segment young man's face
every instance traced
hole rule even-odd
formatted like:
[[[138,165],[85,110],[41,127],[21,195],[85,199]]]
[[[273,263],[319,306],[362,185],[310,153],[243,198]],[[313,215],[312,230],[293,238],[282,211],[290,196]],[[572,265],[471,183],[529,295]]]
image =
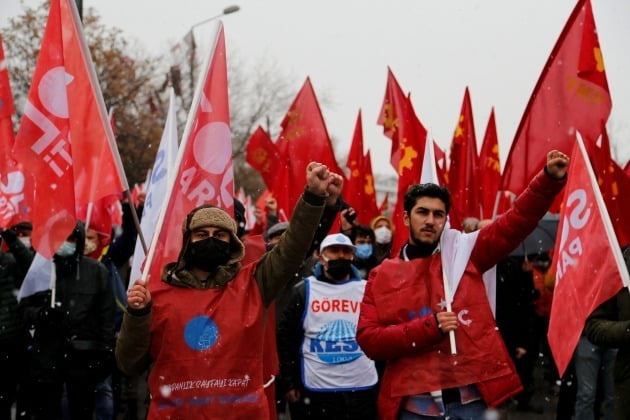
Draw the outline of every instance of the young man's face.
[[[446,211],[444,202],[440,198],[426,197],[419,197],[410,212],[404,212],[403,218],[405,226],[409,227],[411,237],[413,242],[429,245],[436,243],[438,241],[446,223]]]
[[[194,229],[191,234],[191,242],[196,242],[211,237],[229,243],[231,238],[229,231],[218,227],[212,226],[208,226]]]

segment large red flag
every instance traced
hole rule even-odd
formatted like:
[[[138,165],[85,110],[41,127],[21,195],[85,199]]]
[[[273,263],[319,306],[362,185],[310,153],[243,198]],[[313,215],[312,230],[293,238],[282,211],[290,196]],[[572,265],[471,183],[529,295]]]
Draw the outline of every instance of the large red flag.
[[[312,161],[317,161],[328,166],[331,171],[343,176],[343,172],[338,165],[317,99],[309,78],[307,78],[303,86],[294,100],[281,124],[282,131],[276,143],[281,159],[278,168],[279,172],[272,190],[274,195],[278,201],[278,205],[289,217],[295,205],[303,190],[303,179],[308,163]],[[282,190],[288,193],[285,198],[281,194]]]
[[[248,141],[246,148],[246,160],[253,168],[259,172],[268,188],[273,187],[277,167],[280,157],[277,149],[275,145],[272,141],[269,135],[260,125],[251,136]]]
[[[623,261],[620,246],[615,236],[610,218],[607,212],[583,143],[580,138],[574,145],[559,225],[559,239],[554,250],[556,279],[548,335],[549,344],[560,375],[565,371],[584,327],[585,320],[596,307],[616,294],[622,286],[629,286],[628,272]]]
[[[233,214],[233,182],[232,147],[229,114],[226,54],[224,32],[220,24],[211,58],[207,67],[204,77],[200,80],[179,151],[177,170],[159,230],[154,236],[153,245],[155,254],[150,265],[150,274],[154,285],[159,283],[160,273],[166,263],[176,261],[182,242],[182,224],[189,212],[201,204],[215,204]]]
[[[628,176],[630,177],[630,161],[628,161],[623,169],[624,173]]]
[[[590,160],[609,214],[619,243],[625,245],[630,243],[630,220],[627,216],[630,212],[630,178],[625,174],[620,166],[612,158],[609,139],[604,125],[602,123],[602,133],[600,146],[592,145],[589,149]]]
[[[75,224],[75,204],[84,204],[126,189],[126,181],[122,176],[122,169],[102,97],[82,32],[74,2],[70,0],[51,0],[50,11],[37,63],[23,116],[14,147],[14,155],[33,176],[36,181],[33,214],[33,246],[45,257],[50,258],[72,230]]]
[[[600,135],[601,122],[607,120],[611,109],[611,100],[606,79],[605,70],[594,21],[590,0],[579,0],[550,55],[527,106],[517,131],[506,162],[500,190],[516,195],[521,193],[546,160],[546,150],[555,149],[568,153],[573,146],[576,130],[581,132],[584,137],[586,144],[593,143]],[[502,204],[499,213],[506,209],[506,205]]]
[[[13,158],[12,150],[14,143],[14,134],[12,116],[15,112],[8,71],[2,43],[2,38],[0,35],[0,150],[1,154],[0,161],[0,228],[7,228],[19,222],[31,220],[31,210],[33,195],[33,183],[29,174],[24,171],[22,165]]]
[[[479,157],[478,185],[480,189],[480,197],[482,208],[482,218],[487,219],[492,218],[496,199],[501,179],[500,159],[497,133],[495,119],[494,108],[492,108]]]
[[[479,187],[476,178],[478,174],[478,158],[472,108],[468,87],[466,87],[461,110],[451,146],[450,153],[450,163],[448,181],[448,186],[452,199],[452,210],[449,215],[454,226],[460,226],[460,221],[467,217],[480,217],[480,210]]]
[[[407,229],[404,225],[403,219],[404,207],[404,196],[410,186],[419,182],[427,134],[426,130],[416,115],[409,96],[405,97],[403,92],[390,69],[388,69],[388,78],[386,91],[378,122],[384,129],[384,134],[392,140],[392,146],[390,162],[399,176],[397,192],[397,199],[392,216],[394,227],[394,235],[392,243],[392,252],[396,253],[408,239]]]

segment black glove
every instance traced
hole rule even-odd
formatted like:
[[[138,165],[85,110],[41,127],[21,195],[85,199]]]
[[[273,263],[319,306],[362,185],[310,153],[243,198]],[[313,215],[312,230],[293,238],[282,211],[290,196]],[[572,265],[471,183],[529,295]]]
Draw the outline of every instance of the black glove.
[[[17,233],[17,232],[11,229],[8,229],[0,231],[0,236],[1,234],[2,238],[9,246],[16,242],[18,238]]]

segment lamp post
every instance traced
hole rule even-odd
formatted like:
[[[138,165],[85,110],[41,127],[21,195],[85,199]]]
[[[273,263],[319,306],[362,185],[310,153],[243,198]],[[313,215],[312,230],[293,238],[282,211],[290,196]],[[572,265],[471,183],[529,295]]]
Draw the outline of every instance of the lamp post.
[[[195,66],[196,50],[196,46],[194,38],[194,29],[199,26],[214,20],[223,16],[237,12],[241,9],[238,5],[232,5],[223,9],[222,13],[211,17],[196,23],[191,26],[186,36],[186,38],[190,37],[190,83],[191,95],[194,90],[194,80]]]

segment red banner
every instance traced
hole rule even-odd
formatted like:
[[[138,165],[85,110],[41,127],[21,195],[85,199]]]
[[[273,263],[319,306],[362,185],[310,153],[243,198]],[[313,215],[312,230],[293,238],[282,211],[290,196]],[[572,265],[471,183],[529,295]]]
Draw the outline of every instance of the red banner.
[[[607,212],[585,149],[581,140],[574,145],[560,219],[559,234],[554,253],[556,279],[548,335],[549,342],[559,373],[563,374],[572,356],[584,326],[585,320],[596,307],[616,294],[623,285],[629,285],[628,273],[622,258],[620,246],[615,236],[610,218]]]

